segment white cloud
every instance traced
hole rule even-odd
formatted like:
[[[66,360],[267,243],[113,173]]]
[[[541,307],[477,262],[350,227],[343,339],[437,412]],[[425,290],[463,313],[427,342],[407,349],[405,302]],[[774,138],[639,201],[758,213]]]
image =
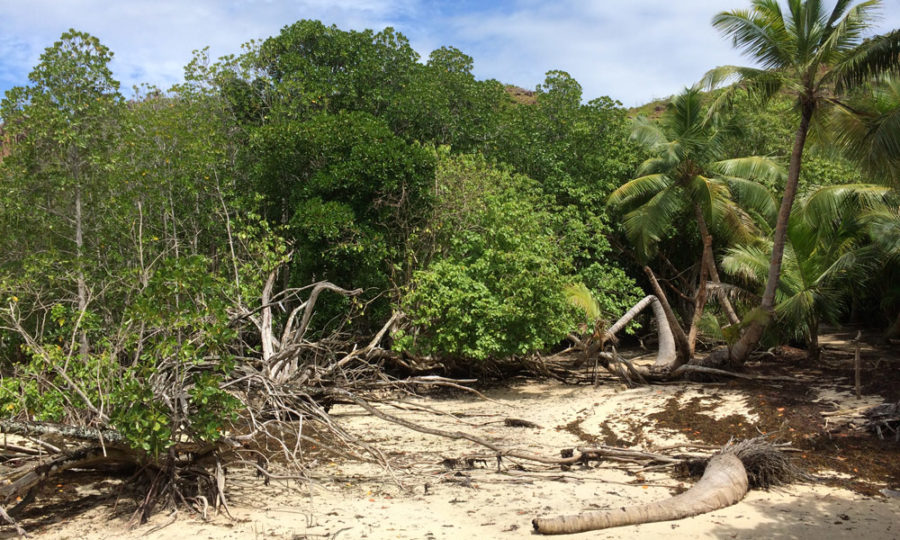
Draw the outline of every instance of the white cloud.
[[[476,75],[531,88],[543,81],[544,73],[553,68],[567,71],[582,84],[586,100],[608,94],[630,106],[669,95],[698,80],[707,69],[726,63],[746,63],[709,23],[715,12],[747,6],[750,0],[505,0],[489,3],[412,0],[161,0],[31,0],[18,2],[0,1],[0,89],[26,82],[27,71],[37,63],[40,53],[70,27],[92,33],[116,53],[113,69],[125,88],[137,82],[149,82],[165,87],[179,80],[193,50],[209,45],[213,56],[238,53],[240,43],[277,34],[282,27],[303,18],[315,19],[347,29],[394,27],[406,35],[423,58],[436,47],[452,44],[474,58]],[[880,33],[900,26],[899,0],[885,0]]]
[[[255,38],[264,38],[278,33],[282,27],[303,18],[318,19],[346,28],[380,28],[390,23],[390,17],[407,9],[404,5],[382,0],[355,1],[351,0],[258,1],[248,0],[222,2],[215,0],[194,0],[190,2],[175,0],[132,0],[113,2],[94,0],[63,1],[55,0],[31,0],[27,2],[4,2],[0,9],[0,35],[9,36],[0,42],[0,85],[26,84],[25,74],[37,63],[41,52],[70,27],[93,34],[115,53],[112,68],[125,87],[141,81],[167,86],[179,80],[193,50],[209,46],[213,56],[240,52],[240,44]],[[17,72],[19,81],[6,77]]]

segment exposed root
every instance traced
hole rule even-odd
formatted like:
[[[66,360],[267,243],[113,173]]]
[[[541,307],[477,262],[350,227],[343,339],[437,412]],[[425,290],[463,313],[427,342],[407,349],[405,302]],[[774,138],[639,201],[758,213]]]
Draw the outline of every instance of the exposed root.
[[[771,487],[809,479],[808,475],[795,465],[792,459],[776,445],[770,442],[764,436],[735,442],[729,442],[722,451],[722,453],[731,453],[737,456],[744,465],[751,488],[769,489]]]
[[[896,403],[886,403],[872,407],[863,413],[866,419],[865,427],[882,439],[893,437],[895,441],[900,442],[900,400]]]

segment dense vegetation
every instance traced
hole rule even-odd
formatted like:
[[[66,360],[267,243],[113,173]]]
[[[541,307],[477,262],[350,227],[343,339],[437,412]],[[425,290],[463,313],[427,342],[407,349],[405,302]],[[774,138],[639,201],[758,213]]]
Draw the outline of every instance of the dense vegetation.
[[[687,89],[648,118],[633,120],[620,104],[603,97],[584,104],[580,85],[563,71],[551,71],[536,89],[534,103],[518,103],[500,82],[475,80],[470,57],[452,47],[437,49],[424,62],[396,31],[349,31],[301,20],[241,54],[212,61],[202,50],[186,68],[185,82],[167,90],[145,87],[126,99],[108,67],[113,54],[92,36],[72,30],[45,51],[26,86],[13,89],[4,97],[0,181],[0,417],[113,428],[133,447],[158,457],[180,440],[216,442],[245,411],[226,383],[238,369],[283,374],[288,329],[301,327],[300,339],[336,339],[361,346],[384,327],[383,369],[410,369],[410,359],[429,358],[428,367],[479,372],[494,363],[563,348],[569,334],[588,334],[617,319],[651,287],[646,275],[663,286],[676,318],[668,322],[689,327],[682,356],[692,357],[698,340],[732,345],[758,330],[763,340],[815,347],[821,323],[851,321],[900,331],[900,215],[897,211],[898,93],[896,74],[896,33],[860,44],[866,10],[847,10],[848,25],[818,36],[827,52],[812,58],[786,45],[796,58],[749,35],[741,24],[760,25],[775,16],[757,1],[755,15],[721,14],[716,23],[741,46],[759,48],[764,70],[711,71],[710,84],[735,73],[742,80],[721,90]],[[566,295],[579,286],[598,309],[589,315]],[[813,93],[791,78],[799,72],[823,77]],[[798,123],[811,133],[805,154],[798,154]],[[783,191],[796,191],[799,204],[776,207]],[[323,281],[348,294],[318,294]],[[281,340],[272,338],[272,327],[285,329]]]

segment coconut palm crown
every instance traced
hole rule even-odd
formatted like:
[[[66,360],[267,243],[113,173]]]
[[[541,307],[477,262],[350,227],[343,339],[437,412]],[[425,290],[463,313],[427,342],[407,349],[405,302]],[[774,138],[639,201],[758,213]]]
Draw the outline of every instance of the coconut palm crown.
[[[647,149],[651,156],[638,168],[638,176],[615,190],[608,198],[608,204],[624,211],[623,223],[627,236],[642,257],[649,258],[654,254],[657,244],[687,210],[693,215],[704,238],[711,235],[710,228],[722,236],[739,241],[752,238],[758,221],[774,221],[776,205],[769,191],[753,179],[776,178],[784,173],[778,164],[766,157],[749,157],[723,160],[724,143],[730,127],[721,124],[715,115],[707,115],[702,103],[702,93],[696,88],[690,88],[673,98],[658,123],[642,118],[635,120],[631,136]]]
[[[688,334],[673,326],[680,357],[684,362],[693,356],[699,322],[706,301],[707,279],[718,285],[719,279],[713,254],[712,229],[720,236],[733,240],[749,240],[755,236],[757,221],[771,221],[775,212],[774,200],[766,188],[751,179],[767,177],[775,181],[782,173],[779,166],[768,158],[754,157],[722,160],[724,141],[729,132],[728,126],[720,124],[717,114],[708,115],[702,105],[702,94],[698,88],[691,88],[672,98],[658,124],[641,118],[635,121],[631,136],[646,147],[651,156],[638,168],[638,176],[613,192],[608,199],[608,204],[625,212],[622,223],[640,258],[650,260],[662,236],[677,226],[676,219],[692,215],[698,227],[702,244],[702,253],[699,258],[699,280],[695,296],[693,316]],[[730,323],[739,322],[736,313],[720,287],[715,288]]]

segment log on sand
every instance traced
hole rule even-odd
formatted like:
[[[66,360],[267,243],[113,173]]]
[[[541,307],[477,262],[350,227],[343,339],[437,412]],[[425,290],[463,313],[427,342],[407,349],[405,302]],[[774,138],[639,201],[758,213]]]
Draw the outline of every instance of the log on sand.
[[[666,500],[652,503],[550,518],[536,518],[532,522],[535,531],[542,534],[569,534],[620,526],[681,519],[720,509],[737,503],[745,496],[751,484],[762,488],[803,477],[802,473],[773,445],[760,439],[752,439],[735,444],[730,444],[719,453],[711,458],[701,479],[686,492]]]

